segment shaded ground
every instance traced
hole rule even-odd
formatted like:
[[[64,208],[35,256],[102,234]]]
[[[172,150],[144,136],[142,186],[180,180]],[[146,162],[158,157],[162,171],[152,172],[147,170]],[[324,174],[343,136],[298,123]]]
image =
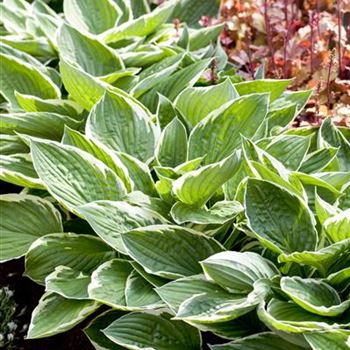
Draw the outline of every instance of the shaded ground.
[[[0,265],[0,288],[7,286],[14,292],[14,298],[18,306],[16,311],[18,323],[18,330],[29,325],[31,314],[37,303],[44,291],[43,287],[36,284],[26,277],[22,277],[24,269],[24,263],[23,259],[18,259]],[[21,334],[14,344],[12,349],[17,350],[92,350],[94,349],[84,334],[80,329],[81,325],[68,332],[48,338],[35,340],[25,340]],[[23,315],[19,314],[24,309]]]
[[[17,305],[15,316],[15,320],[17,327],[15,334],[18,335],[11,348],[6,347],[6,350],[93,350],[94,348],[81,330],[82,323],[70,331],[49,338],[34,340],[25,340],[24,337],[31,318],[31,314],[38,302],[44,292],[44,288],[35,283],[28,278],[23,276],[24,268],[24,258],[0,264],[0,289],[7,286],[10,290],[14,292],[14,299]],[[2,182],[0,183],[1,194],[8,193],[18,193],[22,188]]]

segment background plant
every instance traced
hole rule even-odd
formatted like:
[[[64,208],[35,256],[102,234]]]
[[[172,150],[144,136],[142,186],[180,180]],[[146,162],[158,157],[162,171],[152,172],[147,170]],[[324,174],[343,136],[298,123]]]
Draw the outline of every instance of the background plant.
[[[32,13],[33,21],[18,22],[18,18],[4,20],[7,33],[2,44],[2,76],[3,112],[0,117],[3,148],[1,180],[23,187],[22,193],[1,195],[1,261],[24,257],[27,276],[47,289],[33,313],[28,333],[28,339],[47,337],[69,330],[90,316],[92,321],[84,330],[96,349],[257,349],[305,349],[346,348],[349,341],[349,289],[350,233],[349,222],[350,156],[349,129],[335,126],[329,118],[318,128],[289,129],[290,125],[308,101],[311,91],[285,91],[292,80],[265,79],[261,69],[253,81],[242,81],[231,68],[219,44],[214,45],[222,25],[197,30],[172,20],[173,11],[186,10],[176,2],[168,2],[149,13],[133,18],[133,10],[124,2],[101,1],[106,21],[98,22],[86,5],[100,6],[100,2],[82,2],[70,0],[64,3],[65,17],[57,15],[41,2],[4,1],[5,6]],[[42,43],[29,53],[28,40]]]
[[[230,60],[238,66],[244,75],[251,79],[258,65],[264,64],[267,76],[284,78],[295,77],[292,85],[294,89],[307,88],[315,88],[315,94],[308,107],[308,111],[299,117],[299,121],[318,125],[324,116],[334,115],[334,121],[343,125],[348,124],[349,84],[349,16],[350,10],[348,1],[286,1],[274,0],[256,2],[225,0],[222,4],[222,19],[225,23],[225,28],[221,40],[228,53]]]

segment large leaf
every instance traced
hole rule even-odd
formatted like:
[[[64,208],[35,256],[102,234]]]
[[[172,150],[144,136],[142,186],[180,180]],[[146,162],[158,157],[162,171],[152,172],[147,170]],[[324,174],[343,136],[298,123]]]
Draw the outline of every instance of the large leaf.
[[[38,60],[32,56],[24,52],[19,49],[14,48],[0,41],[0,52],[3,54],[17,58],[22,62],[28,63],[30,66],[34,66],[36,69],[46,76],[50,77],[53,82],[57,85],[59,85],[59,81],[60,81],[58,73],[52,68],[44,65]]]
[[[74,99],[77,102],[83,107],[89,111],[100,99],[108,88],[107,84],[95,78],[61,57],[59,65],[62,79],[65,88],[68,92]]]
[[[267,79],[263,80],[259,80],[247,81],[235,84],[234,86],[239,94],[241,96],[254,93],[261,93],[270,92],[270,102],[272,102],[278,98],[283,92],[291,82],[291,80],[282,80]]]
[[[282,254],[278,257],[279,261],[284,262],[296,262],[296,263],[308,265],[316,267],[324,276],[328,270],[336,260],[346,257],[346,253],[350,251],[350,239],[347,239],[328,246],[316,251],[306,251],[298,252],[298,251],[288,254]]]
[[[249,336],[245,338],[235,340],[232,342],[220,345],[213,345],[209,347],[213,350],[302,350],[303,348],[288,342],[274,333],[267,332],[265,333],[260,333]]]
[[[84,329],[84,333],[85,333],[96,350],[125,350],[125,347],[120,346],[113,342],[105,336],[102,332],[107,327],[114,321],[126,313],[119,310],[108,310],[97,317]]]
[[[43,98],[51,99],[60,98],[60,91],[56,85],[52,81],[49,77],[43,74],[35,67],[15,57],[4,54],[0,54],[1,63],[0,78],[0,93],[10,102],[11,107],[15,109],[19,107],[15,95],[15,91],[36,96]],[[20,75],[21,79],[17,79]]]
[[[88,73],[94,76],[103,76],[114,72],[124,68],[124,66],[120,58],[112,50],[95,39],[81,33],[77,30],[66,24],[63,24],[60,29],[57,36],[58,46],[60,53],[66,60],[79,66]]]
[[[201,262],[204,271],[208,279],[215,281],[218,284],[225,289],[233,293],[248,293],[252,291],[254,282],[260,279],[269,278],[279,274],[278,269],[268,260],[253,252],[238,252],[229,251],[216,254]]]
[[[15,94],[18,103],[23,110],[27,112],[48,112],[62,115],[71,117],[75,119],[79,119],[79,114],[82,112],[83,108],[73,101],[69,100],[55,99],[42,99],[38,97],[30,95],[22,94],[15,92]]]
[[[10,155],[22,153],[28,153],[29,149],[26,144],[22,142],[21,138],[16,135],[7,135],[3,134],[1,135],[0,136],[0,154],[7,156]]]
[[[41,189],[45,189],[45,185],[43,183],[39,178],[34,168],[29,154],[16,154],[12,155],[0,155],[0,179],[7,182],[14,184],[18,186],[33,188]]]
[[[89,153],[101,161],[118,175],[123,182],[127,190],[130,191],[132,190],[132,181],[129,176],[128,169],[124,166],[122,162],[116,154],[98,141],[87,137],[77,131],[65,127],[64,136],[63,134],[62,143],[69,145],[74,146],[83,150]]]
[[[125,39],[137,36],[144,37],[150,34],[157,29],[168,19],[172,12],[175,4],[175,1],[171,1],[163,6],[156,7],[158,8],[150,13],[142,16],[136,19],[127,22],[119,26],[112,28],[99,36],[103,41],[107,43],[111,43],[119,41]]]
[[[27,336],[28,339],[42,338],[50,336],[69,330],[79,323],[96,310],[99,306],[99,304],[93,301],[86,300],[75,300],[67,299],[55,293],[46,293],[40,300],[38,305],[33,312]]]
[[[335,328],[339,328],[340,324],[338,323],[340,320],[319,316],[308,312],[293,302],[281,301],[277,299],[273,299],[266,305],[262,302],[258,309],[258,316],[262,322],[271,329],[291,333],[303,333],[307,331],[320,331]],[[346,318],[344,321],[347,323]]]
[[[56,234],[49,234],[38,239],[32,244],[26,256],[26,273],[30,278],[39,283],[44,282],[45,277],[54,271],[56,267],[62,265],[84,273],[90,273],[98,266],[104,262],[115,257],[115,253],[111,248],[98,238],[94,236],[70,233],[58,233]]]
[[[74,211],[77,206],[97,200],[107,199],[108,200],[117,200],[123,198],[126,194],[125,186],[117,175],[103,163],[88,153],[71,146],[64,145],[54,142],[41,142],[37,141],[33,141],[31,146],[34,165],[40,177],[45,184],[52,195],[60,202],[69,209]]]
[[[178,118],[174,118],[164,129],[160,137],[156,151],[156,157],[158,161],[162,166],[169,167],[175,167],[187,161],[187,134],[186,130],[184,126]]]
[[[20,33],[25,32],[26,26],[25,24],[24,13],[23,9],[19,9],[15,12],[9,7],[5,6],[5,4],[1,2],[0,6],[1,16],[1,21],[5,27],[8,31],[12,32]]]
[[[118,319],[103,331],[106,336],[114,342],[122,346],[125,346],[130,349],[141,350],[141,349],[164,350],[200,350],[201,346],[201,338],[198,330],[183,322],[179,321],[171,321],[167,315],[155,315],[143,313],[130,313]],[[137,332],[134,331],[137,326]]]
[[[78,128],[82,123],[67,116],[60,115],[55,113],[41,112],[34,112],[32,113],[18,113],[0,114],[0,132],[7,134],[19,133],[28,135],[55,140],[60,140],[63,134],[65,124],[66,125],[72,128]]]
[[[321,128],[319,129],[318,140],[318,144],[322,146],[325,145],[325,146],[329,145],[338,148],[337,159],[338,166],[340,171],[350,171],[350,143],[344,136],[335,126],[332,122],[330,118],[328,118],[323,121]]]
[[[172,102],[166,97],[159,93],[158,98],[158,103],[156,113],[158,125],[162,128],[160,129],[164,129],[166,125],[170,123],[174,117],[175,118],[177,116],[177,112]]]
[[[117,309],[130,311],[135,310],[152,309],[160,305],[160,300],[152,285],[149,283],[135,271],[130,263],[125,260],[115,259],[107,262],[98,267],[92,274],[91,278],[91,282],[88,288],[88,293],[90,298],[113,307]]]
[[[56,42],[57,36],[56,38],[57,31],[59,27],[63,22],[62,18],[56,14],[53,16],[48,14],[42,13],[37,13],[35,16],[37,19],[36,23],[40,29],[43,35],[47,38],[49,46],[57,50],[57,40]],[[34,5],[39,2],[35,1]],[[41,2],[41,4],[45,4],[46,3]],[[49,8],[46,4],[45,6]]]
[[[297,113],[296,110],[296,105],[294,104],[290,104],[285,107],[283,107],[279,109],[273,110],[269,109],[269,113],[268,113],[266,121],[268,134],[272,134],[274,130],[275,130],[281,127],[285,127],[292,123]]]
[[[232,102],[228,102],[218,109],[214,111],[199,123],[196,126],[191,132],[189,140],[189,159],[193,159],[202,156],[206,156],[205,163],[208,164],[221,160],[231,154],[234,150],[240,146],[241,142],[240,135],[251,137],[255,134],[258,128],[266,116],[268,103],[268,95],[264,94],[253,94],[236,99]]]
[[[64,13],[66,18],[71,25],[81,31],[89,32],[93,34],[99,34],[115,26],[118,20],[122,14],[120,9],[113,0],[103,0],[99,1],[91,0],[86,0],[82,1],[76,0],[64,0]]]
[[[300,114],[298,113],[303,109],[313,92],[312,88],[311,90],[297,91],[286,91],[276,100],[271,104],[270,109],[274,111],[275,110],[289,106],[292,104],[296,104],[296,114]]]
[[[142,208],[131,205],[126,202],[110,201],[95,201],[97,202],[88,203],[82,206],[78,207],[77,211],[86,219],[100,237],[107,243],[120,252],[126,254],[126,251],[122,241],[121,234],[122,234],[136,228],[159,224],[163,224],[167,222],[162,216],[155,212],[146,208]]]
[[[342,292],[349,288],[350,284],[350,267],[346,267],[329,275],[326,280],[327,282],[328,283],[338,290]]]
[[[297,170],[300,166],[306,155],[310,145],[310,139],[306,137],[297,136],[291,135],[281,135],[281,136],[273,138],[271,142],[265,147],[263,147],[266,151],[278,160],[288,169],[293,170]]]
[[[253,230],[260,241],[269,248],[279,253],[287,253],[300,252],[304,250],[315,250],[317,242],[317,233],[315,229],[315,220],[307,206],[300,198],[286,190],[270,182],[256,179],[248,179],[245,198],[246,213],[249,227]]]
[[[206,87],[198,87],[188,88],[182,91],[175,101],[175,106],[181,113],[188,124],[193,127],[213,111],[229,101],[239,97],[229,78],[223,82],[217,85]],[[191,104],[187,102],[191,100]]]
[[[281,288],[294,302],[308,311],[323,316],[337,316],[344,312],[350,305],[350,300],[342,303],[337,291],[324,282],[309,278],[310,279],[303,279],[299,277],[283,277],[281,280]]]
[[[87,136],[95,138],[110,148],[115,151],[121,151],[131,155],[143,161],[150,159],[153,156],[155,144],[155,129],[147,113],[138,105],[131,100],[119,95],[110,93],[106,93],[98,104],[97,103],[91,112],[87,122],[86,130]]]
[[[132,100],[142,108],[144,108],[137,100],[123,91],[103,81],[103,78],[108,78],[108,74],[100,79],[89,74],[62,57],[60,57],[60,62],[59,64],[62,80],[66,89],[76,102],[89,111],[98,102],[107,90],[126,97],[127,98]],[[116,74],[120,74],[117,71]]]
[[[337,350],[349,350],[349,340],[350,334],[340,331],[334,331],[332,332],[312,333],[308,333],[304,335],[308,343],[309,343],[313,350],[330,350],[328,349]]]
[[[336,148],[332,147],[326,147],[328,148],[323,148],[311,153],[306,156],[301,165],[299,169],[300,172],[303,172],[308,174],[312,173],[316,173],[321,171],[329,165],[329,163],[333,161],[333,160],[337,154],[338,150]]]
[[[164,217],[164,218],[168,218],[170,209],[171,209],[168,203],[164,202],[162,199],[149,196],[139,191],[135,191],[137,192],[130,192],[125,199],[126,202],[132,205],[138,206],[139,207],[148,209],[152,211],[156,212]]]
[[[145,268],[147,272],[155,274],[159,276],[171,279],[201,273],[201,268],[198,262],[223,249],[219,243],[213,239],[193,230],[178,226],[164,225],[157,225],[133,230],[123,234],[122,237],[124,244],[130,256]]]
[[[339,208],[344,210],[348,208],[350,208],[350,181],[348,184],[343,186],[341,198],[340,196],[339,200]]]
[[[211,164],[190,172],[186,173],[173,182],[173,192],[181,202],[198,207],[200,207],[207,202],[224,183],[229,180],[238,169],[239,168],[240,155],[237,151],[220,162]]]
[[[38,238],[49,233],[57,233],[63,231],[60,214],[50,202],[35,196],[30,195],[12,194],[0,195],[1,212],[0,229],[1,230],[0,243],[1,247],[0,252],[0,261],[2,262],[23,256],[28,250],[31,244]]]
[[[55,56],[55,51],[46,38],[42,36],[38,37],[39,36],[33,37],[13,36],[7,35],[9,36],[1,36],[0,39],[1,42],[18,50],[20,50],[28,54],[36,57],[42,60],[48,60]]]
[[[305,194],[302,185],[296,181],[293,183],[291,183],[281,176],[286,168],[280,168],[280,163],[269,164],[269,159],[265,159],[261,161],[265,164],[262,164],[256,161],[247,161],[247,167],[249,167],[248,173],[247,175],[269,181],[277,185],[279,185],[285,189],[301,197],[305,198]],[[277,169],[282,170],[282,174],[275,173]]]

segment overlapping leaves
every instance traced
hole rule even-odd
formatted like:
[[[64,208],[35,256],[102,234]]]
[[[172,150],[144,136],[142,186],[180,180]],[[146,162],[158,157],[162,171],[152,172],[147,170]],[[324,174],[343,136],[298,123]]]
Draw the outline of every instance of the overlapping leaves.
[[[5,0],[3,22],[6,33],[1,39],[1,54],[4,62],[1,77],[2,112],[0,116],[2,180],[25,188],[22,193],[2,196],[1,261],[25,256],[26,275],[47,288],[33,314],[28,337],[39,338],[66,331],[97,310],[98,315],[85,330],[95,349],[200,350],[205,342],[213,349],[315,349],[346,348],[349,343],[350,233],[349,219],[350,147],[347,130],[335,127],[328,118],[319,129],[288,129],[310,92],[284,93],[289,81],[260,80],[236,83],[238,79],[210,44],[217,36],[220,28],[193,29],[187,1],[170,1],[151,12],[145,1],[138,7],[132,2],[121,0],[88,1],[66,0],[64,4],[65,17],[59,16],[40,0],[32,2]],[[214,56],[222,68],[215,83],[205,77]],[[180,26],[178,36],[170,21],[174,13],[187,20],[190,27]],[[111,309],[102,313],[98,308],[103,304]]]

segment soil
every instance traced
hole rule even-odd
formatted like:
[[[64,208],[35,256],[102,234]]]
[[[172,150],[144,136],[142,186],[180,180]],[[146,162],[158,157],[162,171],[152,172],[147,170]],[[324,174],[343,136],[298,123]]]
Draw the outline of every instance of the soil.
[[[31,281],[29,278],[22,276],[24,269],[24,259],[18,259],[6,263],[0,264],[0,287],[8,286],[14,293],[15,300],[18,305],[18,314],[25,307],[25,312],[18,317],[20,323],[19,328],[29,324],[32,311],[36,306],[40,298],[44,291],[44,288]],[[81,325],[79,325],[71,330],[62,334],[43,339],[33,340],[27,340],[22,336],[15,344],[13,349],[20,350],[94,350],[94,348],[81,330]]]

